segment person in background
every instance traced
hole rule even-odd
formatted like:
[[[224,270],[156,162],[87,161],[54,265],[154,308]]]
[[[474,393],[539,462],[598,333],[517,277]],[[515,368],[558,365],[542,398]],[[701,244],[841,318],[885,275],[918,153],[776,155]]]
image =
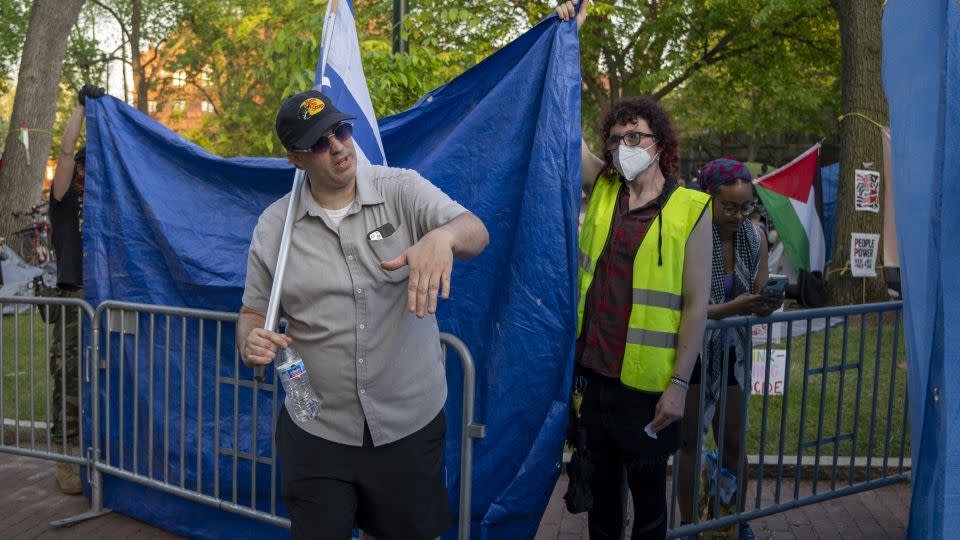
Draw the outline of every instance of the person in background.
[[[57,264],[57,287],[38,292],[45,295],[72,298],[83,298],[82,251],[82,214],[85,173],[85,148],[76,149],[83,128],[86,100],[102,97],[105,93],[103,88],[88,83],[78,91],[78,101],[64,130],[57,163],[52,182],[49,209],[53,248]],[[49,309],[50,317],[54,325],[50,354],[50,366],[53,383],[52,408],[52,439],[58,445],[65,445],[69,453],[77,452],[79,425],[79,320],[73,310]],[[81,488],[78,465],[61,462],[56,465],[55,476],[60,490],[68,494],[80,494]]]
[[[712,220],[712,262],[708,316],[712,320],[738,315],[768,315],[782,304],[782,298],[758,294],[768,279],[766,237],[749,217],[755,212],[752,177],[744,164],[730,159],[717,159],[702,167],[697,178],[705,192],[713,197]],[[744,395],[747,369],[751,369],[751,359],[746,357],[751,337],[750,328],[738,327],[734,329],[710,331],[706,353],[706,378],[704,383],[699,359],[693,371],[686,399],[686,409],[680,460],[679,499],[682,523],[692,522],[696,467],[698,431],[710,418],[699,419],[700,384],[706,384],[704,411],[706,415],[717,408],[723,384],[727,386],[723,432],[723,441],[717,441],[722,466],[737,474],[741,457],[740,439],[745,425]],[[740,538],[747,539],[755,538],[749,525],[745,523],[740,530]],[[721,433],[718,413],[712,415],[714,434]],[[745,479],[739,479],[740,508],[746,483]]]
[[[590,484],[593,502],[587,513],[590,540],[622,538],[625,523],[623,486],[625,478],[633,499],[632,539],[664,539],[667,528],[666,487],[667,459],[678,449],[686,391],[705,328],[709,282],[710,224],[708,195],[681,187],[677,180],[678,142],[671,118],[654,98],[643,96],[624,98],[611,104],[603,117],[600,134],[605,145],[601,159],[582,146],[583,185],[590,198],[580,237],[580,263],[575,387],[582,390],[578,429],[585,433],[585,441],[594,469]],[[584,24],[587,2],[583,0],[578,12],[570,1],[555,8],[559,18]]]

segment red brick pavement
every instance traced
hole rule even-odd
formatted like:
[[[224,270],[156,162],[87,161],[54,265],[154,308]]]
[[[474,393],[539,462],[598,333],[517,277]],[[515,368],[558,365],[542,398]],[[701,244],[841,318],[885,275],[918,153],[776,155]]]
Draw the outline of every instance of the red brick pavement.
[[[180,537],[116,513],[112,513],[68,528],[56,529],[49,526],[50,521],[82,513],[90,507],[85,497],[63,495],[57,488],[53,475],[54,463],[0,452],[0,539],[119,539],[172,540]],[[815,539],[903,539],[905,535],[909,511],[910,485],[903,483],[790,511],[754,521],[753,528],[759,538],[780,540]],[[562,495],[566,487],[566,478],[562,476],[555,489],[536,535],[537,540],[578,540],[587,538],[585,514],[570,515],[563,506]],[[811,487],[808,481],[801,484],[801,494],[809,493]],[[765,486],[764,501],[770,501],[773,493]],[[794,486],[791,482],[783,487],[792,495]]]
[[[61,493],[56,484],[53,473],[55,464],[49,461],[24,457],[5,453],[0,453],[0,505],[0,538],[21,540],[36,539],[84,539],[173,540],[179,537],[117,513],[112,513],[65,528],[51,528],[48,522],[79,514],[89,509],[89,500],[79,495],[71,496]]]

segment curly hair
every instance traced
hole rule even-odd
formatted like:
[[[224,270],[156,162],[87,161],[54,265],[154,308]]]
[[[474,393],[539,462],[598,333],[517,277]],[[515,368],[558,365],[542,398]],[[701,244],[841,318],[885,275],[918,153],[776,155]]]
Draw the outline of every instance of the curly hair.
[[[604,113],[600,126],[600,132],[601,138],[605,145],[613,126],[619,124],[627,124],[642,118],[647,122],[656,138],[657,143],[660,149],[659,166],[664,176],[670,178],[676,176],[678,165],[678,137],[671,118],[657,100],[649,96],[635,96],[621,99],[610,104]],[[613,168],[613,153],[604,146],[603,157],[606,171]]]

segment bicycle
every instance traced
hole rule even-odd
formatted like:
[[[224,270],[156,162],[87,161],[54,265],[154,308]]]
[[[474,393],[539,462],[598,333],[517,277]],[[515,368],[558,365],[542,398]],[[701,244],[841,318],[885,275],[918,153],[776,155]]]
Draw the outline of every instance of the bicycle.
[[[35,266],[54,260],[54,254],[51,243],[51,227],[47,214],[48,203],[42,203],[32,207],[29,211],[15,212],[11,214],[16,218],[28,218],[32,219],[31,225],[14,232],[11,238],[11,245],[16,245],[16,251],[26,263]]]

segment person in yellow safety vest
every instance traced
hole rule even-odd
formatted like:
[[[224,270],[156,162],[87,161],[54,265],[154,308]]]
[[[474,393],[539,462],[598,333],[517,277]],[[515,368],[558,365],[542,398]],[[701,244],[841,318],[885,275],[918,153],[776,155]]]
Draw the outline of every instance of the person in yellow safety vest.
[[[621,538],[624,521],[624,473],[633,499],[633,540],[665,538],[667,527],[666,490],[667,459],[678,449],[687,385],[704,337],[710,286],[711,248],[710,196],[681,187],[677,181],[678,142],[671,118],[656,100],[647,96],[625,98],[611,104],[603,117],[600,134],[605,144],[601,159],[582,146],[583,186],[590,198],[581,233],[575,387],[580,395],[578,432],[585,434],[585,447],[593,465],[590,487],[593,502],[587,512],[590,540]],[[569,1],[555,9],[562,20],[576,19],[579,27],[586,20],[586,0],[577,11]]]

